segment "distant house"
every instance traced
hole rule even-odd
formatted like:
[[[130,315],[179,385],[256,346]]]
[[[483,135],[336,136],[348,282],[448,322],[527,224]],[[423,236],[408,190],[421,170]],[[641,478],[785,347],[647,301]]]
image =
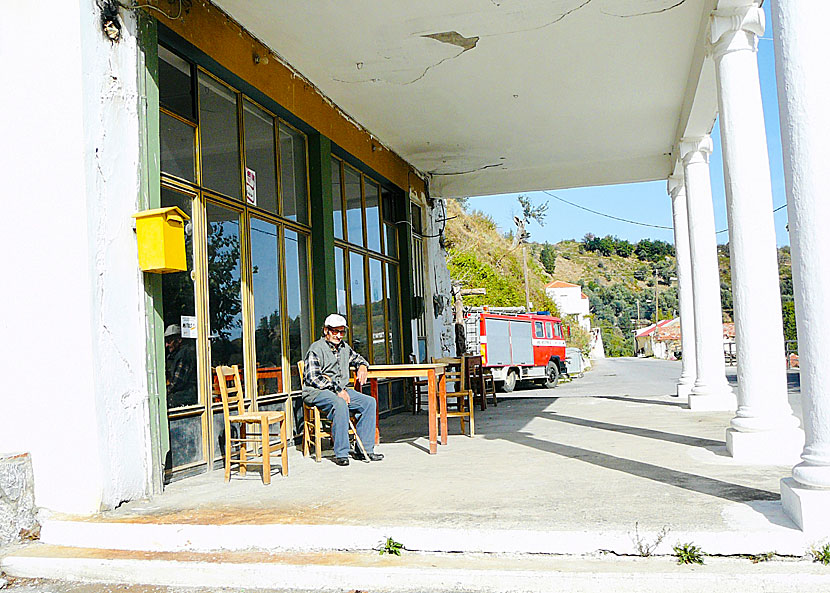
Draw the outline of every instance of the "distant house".
[[[635,352],[637,356],[650,356],[663,359],[676,359],[676,352],[681,352],[680,341],[681,335],[679,317],[671,320],[663,320],[635,332],[636,347]]]
[[[678,358],[682,353],[680,317],[670,320],[662,320],[640,330],[635,333],[636,348],[635,352],[637,356],[651,356],[658,358],[671,360]],[[723,323],[723,342],[725,359],[727,363],[734,364],[736,356],[735,337],[735,328],[734,323]]]
[[[586,331],[590,332],[591,328],[589,299],[581,290],[579,285],[561,281],[553,281],[545,286],[546,295],[555,302],[561,315],[572,315],[577,318],[580,326]]]

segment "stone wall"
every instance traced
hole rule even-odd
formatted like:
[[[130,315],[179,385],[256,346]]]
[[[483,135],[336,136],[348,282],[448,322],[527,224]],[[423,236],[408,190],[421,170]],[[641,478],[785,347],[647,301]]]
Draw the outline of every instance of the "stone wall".
[[[34,536],[39,528],[35,518],[36,511],[34,499],[34,489],[31,459],[28,453],[17,454],[0,456],[0,547],[14,543],[22,539],[28,539]]]

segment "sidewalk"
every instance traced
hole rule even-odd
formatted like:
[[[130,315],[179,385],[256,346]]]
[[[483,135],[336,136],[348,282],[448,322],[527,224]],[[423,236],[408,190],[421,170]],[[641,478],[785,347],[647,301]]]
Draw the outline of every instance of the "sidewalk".
[[[221,470],[174,483],[154,500],[128,503],[114,511],[90,518],[53,517],[43,522],[43,544],[81,548],[182,553],[232,553],[253,549],[285,554],[325,554],[337,550],[366,554],[388,536],[414,551],[490,554],[638,555],[637,543],[653,543],[661,531],[668,532],[654,553],[670,554],[674,543],[692,542],[711,555],[774,554],[799,558],[830,534],[803,534],[783,514],[779,498],[779,480],[790,475],[791,466],[738,465],[725,452],[725,431],[733,414],[689,412],[671,395],[679,364],[649,359],[601,360],[585,378],[552,390],[518,390],[476,416],[476,438],[458,435],[458,424],[451,424],[449,443],[434,456],[427,455],[426,415],[399,414],[381,423],[383,462],[339,467],[325,459],[320,465],[292,450],[289,478],[274,477],[271,486],[263,486],[257,472],[225,484]],[[5,558],[4,565],[33,563],[22,554]],[[797,404],[797,388],[790,394]],[[820,580],[830,590],[830,581]]]

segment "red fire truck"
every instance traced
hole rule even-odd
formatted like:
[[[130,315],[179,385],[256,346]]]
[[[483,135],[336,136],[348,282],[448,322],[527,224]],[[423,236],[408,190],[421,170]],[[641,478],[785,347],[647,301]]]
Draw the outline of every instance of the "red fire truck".
[[[538,313],[513,313],[491,310],[474,311],[465,316],[465,334],[468,353],[482,354],[484,366],[490,368],[497,386],[506,392],[512,392],[519,380],[532,380],[544,383],[547,388],[555,388],[561,373],[566,373],[566,343],[561,320],[548,314]]]

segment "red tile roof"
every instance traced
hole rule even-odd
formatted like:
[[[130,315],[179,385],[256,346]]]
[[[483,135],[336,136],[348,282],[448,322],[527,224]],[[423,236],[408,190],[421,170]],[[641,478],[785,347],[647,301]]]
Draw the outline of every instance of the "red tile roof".
[[[579,285],[566,282],[562,281],[552,281],[545,286],[545,288],[564,288],[579,287]]]

